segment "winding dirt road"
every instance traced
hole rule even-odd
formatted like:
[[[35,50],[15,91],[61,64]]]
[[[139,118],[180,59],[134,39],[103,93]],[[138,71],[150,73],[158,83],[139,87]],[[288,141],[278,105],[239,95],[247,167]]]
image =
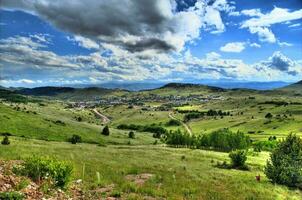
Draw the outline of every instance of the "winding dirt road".
[[[110,119],[106,116],[97,111],[96,107],[95,109],[91,110],[95,113],[94,114],[101,118],[103,123],[106,124],[110,122]]]
[[[180,120],[176,118],[172,115],[174,113],[170,112],[169,114],[169,118],[179,121],[189,134],[190,135],[192,136],[193,134],[191,129],[187,124]]]

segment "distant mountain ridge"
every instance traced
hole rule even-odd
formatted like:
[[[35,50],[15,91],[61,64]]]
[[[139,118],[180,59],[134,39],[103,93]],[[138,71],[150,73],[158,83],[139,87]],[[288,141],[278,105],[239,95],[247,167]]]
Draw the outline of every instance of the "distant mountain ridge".
[[[48,97],[53,98],[73,100],[80,101],[93,100],[97,100],[106,97],[118,97],[124,95],[130,94],[152,93],[162,95],[167,95],[187,93],[201,94],[224,92],[234,92],[234,94],[240,92],[261,92],[261,90],[248,89],[244,88],[237,88],[227,89],[219,87],[202,84],[188,83],[174,83],[172,82],[156,88],[154,89],[149,89],[138,91],[131,91],[123,89],[111,89],[99,87],[76,88],[72,87],[61,87],[49,86],[33,88],[5,88],[3,89],[13,91],[17,94],[35,96]],[[277,92],[302,95],[302,81],[280,88],[272,90],[266,90],[262,92],[276,93]]]
[[[195,88],[208,89],[210,90],[219,92],[226,91],[225,89],[218,87],[205,85],[201,84],[185,83],[169,83],[165,85],[159,88],[159,89],[164,88],[172,88],[176,89],[191,88]]]
[[[73,92],[77,89],[70,87],[60,87],[46,86],[44,87],[30,88],[26,88],[18,90],[16,91],[20,94],[26,95],[41,96],[53,96],[57,95],[61,93]]]
[[[302,80],[296,83],[294,84],[302,85]]]
[[[19,94],[26,95],[41,97],[53,97],[61,99],[76,100],[93,100],[100,99],[101,97],[113,95],[111,96],[118,96],[121,94],[126,93],[129,91],[118,89],[111,89],[95,87],[82,88],[64,87],[44,86],[46,87],[28,88],[16,89],[15,92]]]

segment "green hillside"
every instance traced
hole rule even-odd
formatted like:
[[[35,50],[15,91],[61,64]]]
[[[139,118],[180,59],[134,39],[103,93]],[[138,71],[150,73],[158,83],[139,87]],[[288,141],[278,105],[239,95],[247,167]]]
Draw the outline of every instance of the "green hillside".
[[[39,89],[22,90],[23,95],[16,91],[1,90],[0,111],[0,140],[9,135],[10,145],[0,145],[0,160],[23,160],[32,155],[51,156],[72,163],[75,169],[72,175],[72,187],[80,178],[83,182],[78,185],[88,199],[96,199],[117,196],[122,199],[250,199],[301,199],[302,191],[271,183],[264,174],[263,170],[270,153],[264,150],[271,150],[275,147],[270,147],[259,152],[255,148],[255,143],[268,144],[274,143],[284,138],[291,132],[302,137],[302,99],[288,91],[279,90],[267,91],[245,90],[240,89],[226,90],[201,85],[183,84],[170,84],[158,89],[136,92],[131,92],[119,90],[106,90],[94,88],[83,89],[53,88],[49,90]],[[225,163],[230,163],[228,153],[211,150],[188,148],[174,148],[166,143],[165,138],[168,133],[179,130],[196,138],[226,128],[234,132],[240,131],[251,139],[252,143],[246,150],[248,155],[246,163],[248,167],[247,171],[218,167]],[[128,177],[138,177],[146,174],[151,177],[138,184]],[[67,141],[74,135],[82,137],[82,143],[73,144]],[[106,136],[101,134],[105,125],[109,125],[110,135]],[[158,129],[167,131],[159,138],[153,131]],[[92,103],[85,102],[102,97],[108,100]],[[254,177],[258,175],[262,176],[259,183]],[[131,129],[121,129],[122,125],[128,125]],[[272,143],[269,138],[277,138]],[[74,104],[75,100],[84,102]],[[134,136],[129,138],[130,130]],[[66,193],[73,192],[67,189]]]

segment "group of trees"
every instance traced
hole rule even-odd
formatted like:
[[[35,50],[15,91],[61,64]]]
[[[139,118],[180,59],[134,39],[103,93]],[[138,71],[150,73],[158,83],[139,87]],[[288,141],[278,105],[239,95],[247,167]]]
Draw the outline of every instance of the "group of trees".
[[[168,126],[180,126],[181,124],[182,123],[178,120],[174,119],[170,119],[166,124]]]
[[[241,132],[233,132],[228,129],[223,129],[221,130],[215,131],[209,134],[205,134],[200,136],[192,136],[186,133],[182,133],[182,132],[178,130],[169,132],[166,136],[165,141],[168,145],[179,147],[181,146],[193,148],[206,148],[213,149],[221,151],[229,151],[237,149],[244,149],[249,147],[251,143],[250,137]]]
[[[184,121],[188,121],[192,119],[196,119],[206,116],[221,116],[221,117],[225,116],[229,116],[230,114],[230,112],[223,112],[222,110],[218,110],[218,111],[210,109],[211,110],[205,111],[207,112],[195,111],[197,110],[191,111],[179,111],[181,110],[177,111],[181,113],[186,113],[184,117]]]
[[[147,125],[142,125],[128,124],[121,124],[117,126],[118,129],[127,130],[134,130],[142,132],[149,132],[153,133],[153,137],[157,138],[161,138],[161,136],[166,134],[168,131],[164,128],[160,126],[155,124]]]

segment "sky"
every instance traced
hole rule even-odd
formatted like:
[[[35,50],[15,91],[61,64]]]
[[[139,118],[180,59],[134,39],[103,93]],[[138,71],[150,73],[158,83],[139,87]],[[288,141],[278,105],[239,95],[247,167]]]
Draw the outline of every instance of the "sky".
[[[0,85],[8,87],[32,87],[49,85],[98,84],[109,82],[125,83],[134,82],[197,82],[206,80],[227,81],[277,81],[294,82],[302,79],[302,0],[272,0],[268,1],[256,0],[109,0],[0,0]]]

